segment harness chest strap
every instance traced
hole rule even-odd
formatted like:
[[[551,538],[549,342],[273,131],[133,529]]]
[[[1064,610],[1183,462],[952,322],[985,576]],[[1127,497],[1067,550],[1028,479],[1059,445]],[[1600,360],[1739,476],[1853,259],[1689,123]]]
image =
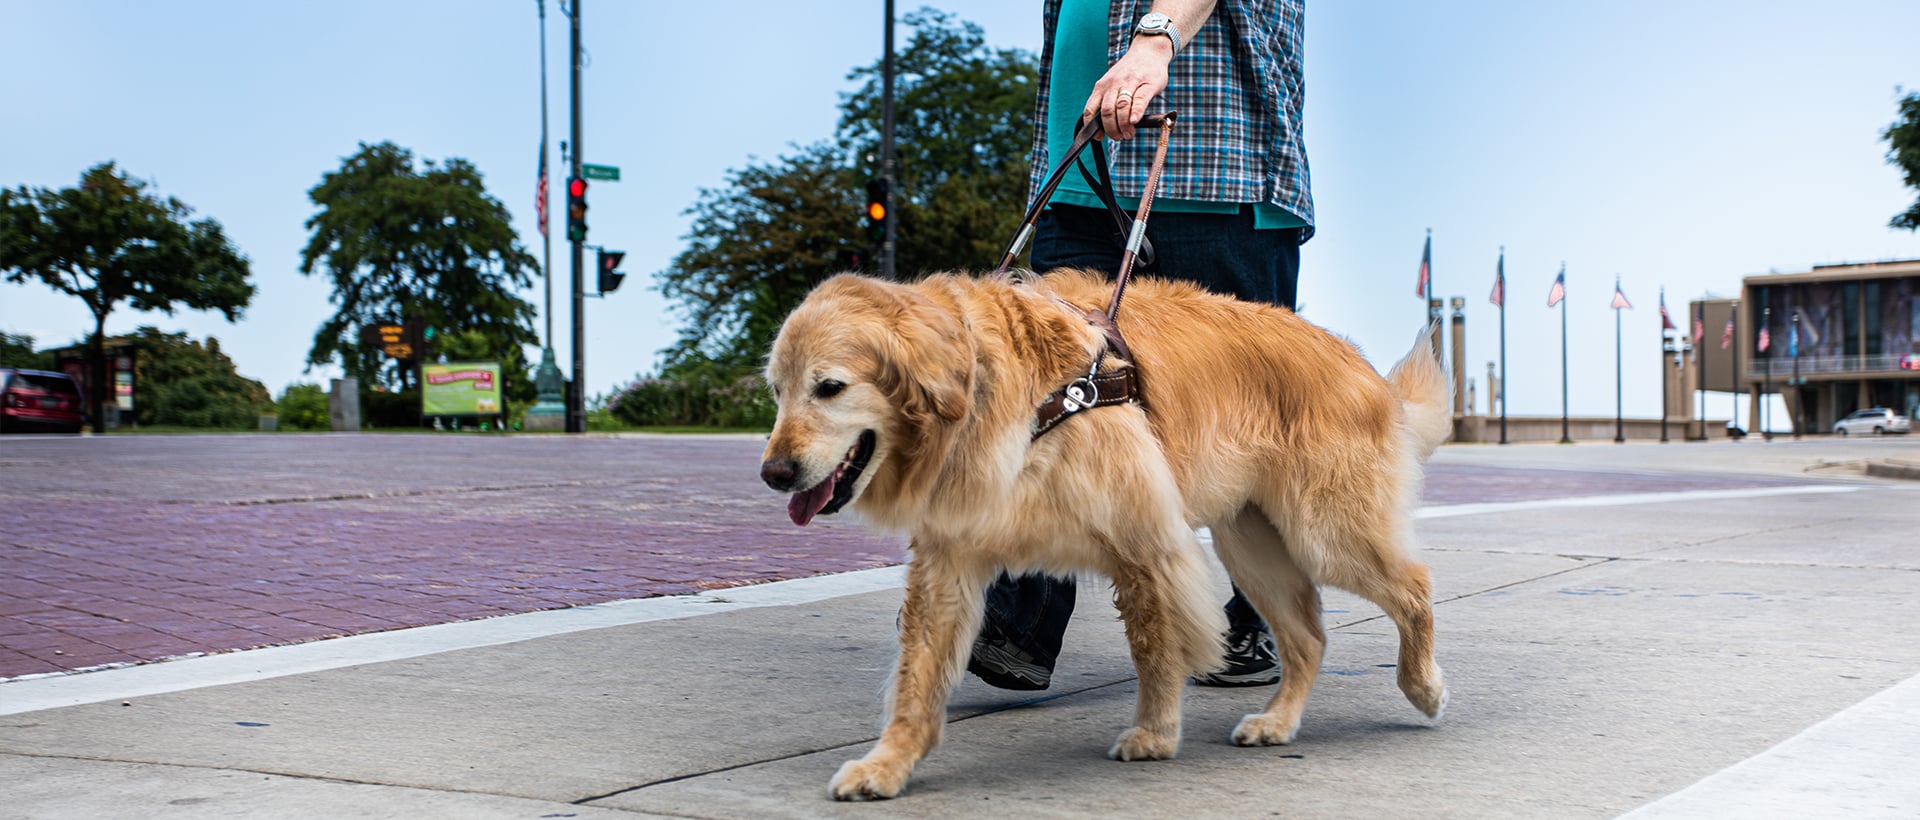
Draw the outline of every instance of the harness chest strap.
[[[1080,378],[1047,396],[1036,409],[1036,423],[1033,440],[1052,429],[1066,418],[1093,407],[1101,407],[1145,401],[1140,391],[1135,368],[1130,363],[1116,369]]]

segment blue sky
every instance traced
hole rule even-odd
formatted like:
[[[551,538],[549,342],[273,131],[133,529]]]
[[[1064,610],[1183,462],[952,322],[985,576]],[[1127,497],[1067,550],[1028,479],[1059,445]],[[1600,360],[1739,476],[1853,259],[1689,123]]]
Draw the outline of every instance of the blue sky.
[[[1657,294],[1663,285],[1677,317],[1690,297],[1734,294],[1743,275],[1830,262],[1920,257],[1920,236],[1884,227],[1915,195],[1885,161],[1879,133],[1895,116],[1896,87],[1920,88],[1911,35],[1920,29],[1920,4],[1899,1],[1662,3],[1311,2],[1308,6],[1306,127],[1320,232],[1303,250],[1303,315],[1353,340],[1383,369],[1405,351],[1425,313],[1413,290],[1424,231],[1433,229],[1436,292],[1468,297],[1470,374],[1479,380],[1497,353],[1497,314],[1487,300],[1499,247],[1507,248],[1510,397],[1515,414],[1559,413],[1559,316],[1543,303],[1556,268],[1568,265],[1574,414],[1612,414],[1615,321],[1607,307],[1616,273],[1636,308],[1627,313],[1626,412],[1657,413]],[[476,163],[538,257],[532,201],[540,129],[536,3],[527,0],[149,3],[0,1],[0,186],[72,186],[83,169],[108,158],[221,223],[252,264],[258,296],[237,325],[213,315],[114,313],[110,332],[145,324],[217,337],[242,370],[277,393],[291,381],[324,381],[330,370],[302,371],[313,332],[332,311],[325,282],[297,274],[310,188],[362,142],[392,141],[428,158],[464,157]],[[585,2],[587,161],[622,167],[624,179],[592,188],[592,241],[627,250],[627,286],[607,300],[587,300],[587,389],[597,395],[652,367],[676,322],[651,280],[684,245],[685,208],[731,170],[830,135],[848,70],[878,58],[881,0],[806,4],[760,0],[696,4]],[[91,324],[80,302],[33,283],[0,286],[0,328],[52,344],[78,339]],[[1039,3],[1028,0],[957,0],[941,7],[982,25],[993,45],[1038,49]],[[547,3],[551,122],[556,141],[566,134],[566,19]],[[565,244],[556,242],[556,349],[568,361]]]

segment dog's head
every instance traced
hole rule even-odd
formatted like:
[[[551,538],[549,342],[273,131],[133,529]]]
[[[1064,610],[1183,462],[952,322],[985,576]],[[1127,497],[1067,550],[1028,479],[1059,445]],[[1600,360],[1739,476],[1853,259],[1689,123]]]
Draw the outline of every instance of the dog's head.
[[[832,514],[873,492],[900,492],[904,482],[938,466],[927,462],[954,426],[970,411],[974,351],[961,318],[910,286],[845,274],[823,282],[785,321],[772,348],[766,374],[778,407],[777,420],[763,457],[761,477],[773,490],[793,493],[789,506],[790,519],[802,527],[818,515]]]

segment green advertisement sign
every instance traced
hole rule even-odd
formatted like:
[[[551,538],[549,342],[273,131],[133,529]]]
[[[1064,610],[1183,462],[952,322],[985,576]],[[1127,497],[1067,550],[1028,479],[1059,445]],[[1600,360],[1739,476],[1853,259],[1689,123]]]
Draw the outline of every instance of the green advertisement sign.
[[[500,363],[494,362],[455,362],[440,364],[427,364],[422,367],[422,416],[490,416],[504,413]]]

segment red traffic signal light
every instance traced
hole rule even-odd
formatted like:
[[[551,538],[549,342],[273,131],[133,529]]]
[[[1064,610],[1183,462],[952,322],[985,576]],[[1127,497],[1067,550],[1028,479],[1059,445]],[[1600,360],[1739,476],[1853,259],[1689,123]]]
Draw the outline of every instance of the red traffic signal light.
[[[568,179],[568,236],[571,241],[584,241],[587,234],[586,216],[587,210],[586,195],[588,184],[584,178],[574,177]]]
[[[616,270],[627,253],[623,251],[610,251],[602,249],[598,253],[597,265],[599,290],[603,295],[617,289],[624,278],[625,274]]]

